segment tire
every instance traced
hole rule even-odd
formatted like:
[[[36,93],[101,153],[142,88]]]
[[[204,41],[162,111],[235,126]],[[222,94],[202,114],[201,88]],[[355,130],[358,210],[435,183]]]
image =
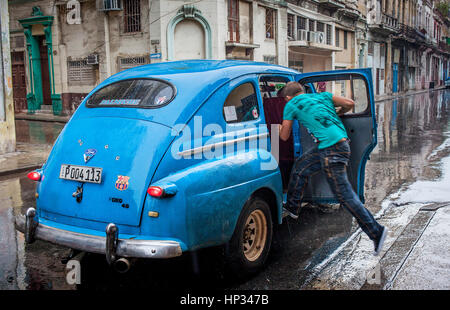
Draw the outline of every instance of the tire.
[[[247,201],[242,210],[238,220],[232,237],[226,246],[225,253],[228,267],[233,274],[238,277],[246,276],[258,272],[264,265],[269,253],[272,241],[273,231],[273,226],[270,208],[266,201],[258,197],[253,197]]]

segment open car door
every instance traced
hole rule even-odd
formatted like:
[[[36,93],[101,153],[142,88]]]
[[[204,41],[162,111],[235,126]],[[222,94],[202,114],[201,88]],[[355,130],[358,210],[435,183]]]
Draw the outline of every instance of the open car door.
[[[348,176],[351,184],[362,202],[364,202],[364,188],[365,166],[371,152],[376,145],[377,141],[376,121],[371,69],[354,69],[350,70],[344,70],[299,74],[294,78],[299,82],[304,85],[308,84],[316,92],[328,91],[335,95],[344,96],[353,99],[356,103],[353,111],[348,112],[341,117],[350,139],[351,155],[348,171]],[[328,184],[324,173],[321,172],[311,177],[304,198],[304,202],[327,203],[337,203],[338,201],[332,192]],[[300,136],[301,153],[305,152],[315,145],[311,136],[304,126],[300,126]]]

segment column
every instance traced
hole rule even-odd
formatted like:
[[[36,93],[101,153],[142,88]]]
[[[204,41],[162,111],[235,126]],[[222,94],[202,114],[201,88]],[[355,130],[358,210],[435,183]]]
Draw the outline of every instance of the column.
[[[27,48],[29,60],[30,72],[30,87],[31,85],[30,93],[27,94],[27,98],[28,108],[29,113],[34,113],[36,109],[40,109],[41,105],[43,102],[43,98],[41,74],[41,64],[40,59],[39,44],[36,38],[32,34],[31,26],[26,27],[24,33],[26,38],[27,44]]]
[[[393,87],[392,82],[393,81],[392,76],[392,39],[389,37],[387,41],[387,47],[385,59],[386,80],[385,81],[385,92],[388,94],[392,94]]]
[[[50,86],[52,106],[53,114],[56,115],[60,115],[62,110],[62,104],[61,95],[55,93],[55,80],[53,59],[52,36],[52,29],[51,31],[52,24],[45,24],[44,32],[45,34],[47,48],[47,52],[49,71]]]

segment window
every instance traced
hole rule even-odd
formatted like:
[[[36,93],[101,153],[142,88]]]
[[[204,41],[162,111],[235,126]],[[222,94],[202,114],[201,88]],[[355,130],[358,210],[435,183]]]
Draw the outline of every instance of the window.
[[[348,37],[347,39],[348,35],[348,32],[346,31],[344,31],[344,49],[347,49],[348,47],[348,41],[347,43]]]
[[[72,60],[68,61],[68,79],[69,85],[91,85],[95,84],[96,80],[96,76],[94,67],[92,65],[88,65],[86,59],[82,60]]]
[[[315,26],[314,28],[315,24],[315,21],[313,20],[309,20],[309,31],[315,31]]]
[[[303,73],[303,60],[289,59],[289,60],[288,64],[289,68],[299,71],[301,73]]]
[[[128,80],[124,80],[110,84],[100,89],[92,95],[89,98],[86,104],[89,107],[123,107],[146,108],[163,106],[169,103],[175,96],[175,89],[168,83],[160,80],[146,79],[130,79]]]
[[[324,23],[320,22],[317,22],[317,31],[319,32],[323,32],[325,31],[325,27]]]
[[[119,71],[120,71],[138,66],[147,64],[149,63],[148,58],[148,57],[143,56],[141,57],[121,58],[119,58]]]
[[[124,33],[129,33],[140,32],[141,30],[141,19],[140,0],[124,0],[124,6],[123,10],[124,14]]]
[[[264,55],[263,57],[263,61],[270,64],[277,64],[277,61],[276,56],[268,55]]]
[[[257,98],[255,88],[252,83],[248,82],[235,88],[228,96],[223,107],[223,114],[224,118],[227,123],[236,123],[254,120],[259,118],[259,110]]]
[[[294,15],[290,14],[288,14],[287,17],[287,32],[288,38],[293,39],[295,38],[294,25]]]
[[[354,74],[348,74],[335,77],[321,77],[319,76],[307,78],[300,81],[303,85],[312,82],[317,92],[321,92],[325,91],[330,92],[334,95],[339,96],[343,96],[348,98],[352,98],[355,102],[355,109],[346,114],[367,113],[370,111],[368,87],[365,80],[360,75]]]
[[[266,9],[266,38],[273,39],[275,38],[275,34],[276,20],[275,13],[276,13],[275,9],[267,8]]]
[[[20,36],[12,36],[10,40],[11,48],[11,49],[20,48],[24,48],[25,46],[25,37],[22,35],[18,35]]]
[[[306,19],[304,17],[298,16],[297,19],[297,29],[306,30]]]
[[[330,25],[326,25],[326,43],[327,45],[331,45],[332,43],[332,26]]]
[[[240,38],[239,37],[239,0],[228,0],[228,21],[229,41],[232,42],[239,42]]]
[[[339,29],[336,28],[335,31],[335,43],[336,47],[339,47],[340,45],[339,37],[340,33],[339,34]]]
[[[262,98],[275,97],[277,97],[277,93],[280,89],[284,87],[289,80],[287,77],[279,76],[271,76],[263,75],[260,77],[259,84],[260,90]]]
[[[374,42],[368,42],[368,55],[373,55],[374,53]]]

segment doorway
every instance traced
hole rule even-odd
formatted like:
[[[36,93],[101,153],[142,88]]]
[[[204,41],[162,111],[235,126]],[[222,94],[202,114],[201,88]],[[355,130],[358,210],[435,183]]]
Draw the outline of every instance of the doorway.
[[[14,107],[15,111],[19,112],[23,111],[27,109],[26,92],[25,62],[24,57],[24,52],[11,52],[12,72],[13,96]]]
[[[50,105],[50,107],[52,103],[51,99],[50,82],[49,68],[47,46],[45,39],[45,36],[37,36],[36,38],[39,44],[39,54],[41,69],[42,90],[43,100],[43,105]]]

